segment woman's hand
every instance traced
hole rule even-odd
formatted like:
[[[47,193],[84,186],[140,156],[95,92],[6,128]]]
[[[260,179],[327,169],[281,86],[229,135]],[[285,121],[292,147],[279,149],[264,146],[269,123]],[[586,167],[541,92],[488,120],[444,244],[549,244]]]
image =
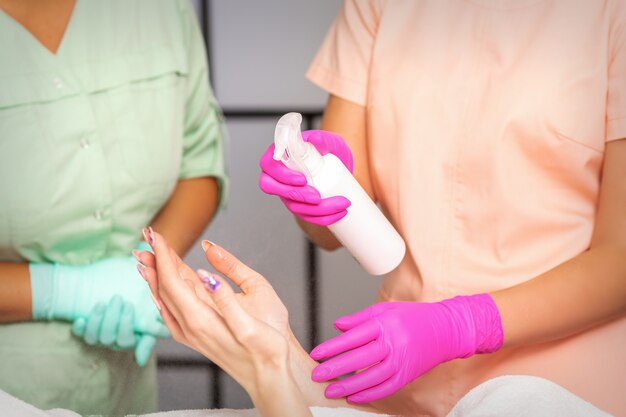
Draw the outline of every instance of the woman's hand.
[[[165,323],[171,331],[174,339],[198,351],[217,364],[237,380],[248,392],[263,415],[273,416],[288,415],[310,416],[309,410],[289,371],[288,315],[285,307],[265,278],[245,265],[221,247],[205,242],[204,247],[209,262],[241,289],[241,293],[235,293],[225,279],[203,270],[195,272],[181,260],[158,233],[152,232],[151,243],[155,254],[141,252],[136,255],[143,266],[142,271],[156,299]],[[282,397],[279,405],[275,400],[277,396]]]
[[[269,282],[264,277],[248,267],[222,247],[204,241],[203,246],[208,261],[215,269],[225,275],[237,286],[241,289],[241,293],[236,293],[235,297],[249,315],[270,326],[286,338],[290,333],[287,310]],[[143,273],[157,302],[159,307],[163,307],[162,301],[165,301],[165,315],[171,314],[168,307],[182,299],[173,297],[179,282],[169,280],[173,274],[181,279],[195,292],[196,287],[203,284],[196,272],[191,269],[169,246],[160,234],[153,232],[154,236],[153,247],[155,254],[146,251],[136,253],[136,257],[143,267]],[[211,299],[210,295],[205,289],[196,293],[197,297],[209,307],[215,309],[215,304]],[[195,322],[192,317],[187,317],[191,323]],[[188,312],[182,308],[180,315]]]

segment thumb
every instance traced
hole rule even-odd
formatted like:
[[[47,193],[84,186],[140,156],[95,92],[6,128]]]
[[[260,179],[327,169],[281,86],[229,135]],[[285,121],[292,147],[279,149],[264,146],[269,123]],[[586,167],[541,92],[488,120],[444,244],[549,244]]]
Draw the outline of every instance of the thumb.
[[[157,339],[153,336],[149,335],[141,335],[135,349],[135,360],[137,364],[141,367],[145,366],[149,359],[153,349],[155,347]]]

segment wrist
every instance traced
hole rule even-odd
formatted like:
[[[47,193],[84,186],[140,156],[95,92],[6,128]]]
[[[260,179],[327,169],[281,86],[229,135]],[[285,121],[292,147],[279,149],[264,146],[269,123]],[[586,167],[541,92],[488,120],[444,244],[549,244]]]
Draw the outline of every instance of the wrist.
[[[309,406],[294,378],[286,361],[281,364],[275,362],[267,363],[262,366],[254,367],[256,371],[253,384],[245,388],[252,400],[255,406],[261,415],[276,416],[288,415],[291,416],[310,416]],[[275,400],[280,397],[280,401]]]
[[[52,320],[52,310],[54,286],[55,265],[46,263],[30,263],[29,268],[31,288],[32,310],[32,314],[33,320]]]
[[[496,352],[501,348],[504,342],[504,336],[500,312],[491,295],[486,293],[471,296],[470,308],[472,309],[476,332],[476,339],[475,341],[476,349],[475,353],[479,354]]]
[[[252,375],[244,381],[242,381],[242,385],[249,394],[253,400],[268,394],[268,391],[274,390],[276,386],[283,386],[293,380],[291,376],[288,364],[285,362],[281,364],[276,361],[269,361],[262,363],[254,363],[254,367]]]
[[[75,296],[81,293],[81,289],[87,280],[81,279],[85,266],[76,266],[48,263],[29,264],[31,280],[32,307],[34,320],[50,320],[59,319],[72,321],[79,315],[86,316],[89,310],[85,304],[86,298]]]
[[[458,296],[441,302],[447,309],[454,326],[458,330],[454,332],[460,336],[456,343],[457,351],[454,356],[458,358],[466,358],[475,354],[492,353],[500,349],[503,343],[503,330],[499,311],[491,296],[486,293],[467,296]]]

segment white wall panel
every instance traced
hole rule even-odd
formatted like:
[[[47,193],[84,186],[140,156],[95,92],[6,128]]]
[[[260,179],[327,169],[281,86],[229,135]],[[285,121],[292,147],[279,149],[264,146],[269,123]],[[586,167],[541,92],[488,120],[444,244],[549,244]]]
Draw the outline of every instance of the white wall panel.
[[[262,1],[246,0],[214,0],[211,4],[212,46],[213,60],[211,64],[217,97],[223,106],[230,107],[246,106],[277,107],[321,107],[325,103],[326,94],[307,80],[304,74],[341,4],[339,0],[266,0]]]

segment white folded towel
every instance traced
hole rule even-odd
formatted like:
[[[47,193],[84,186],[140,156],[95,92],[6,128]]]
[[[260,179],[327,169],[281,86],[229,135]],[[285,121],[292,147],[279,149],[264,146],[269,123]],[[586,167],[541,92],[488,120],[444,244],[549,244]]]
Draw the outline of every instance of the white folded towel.
[[[146,415],[141,417],[259,417],[258,413],[253,409],[239,410],[222,409],[218,410],[199,410],[179,411],[165,412]],[[311,411],[314,417],[385,417],[385,415],[368,413],[348,408],[310,407]]]
[[[528,376],[503,376],[488,381],[471,390],[460,400],[447,417],[611,417],[609,415],[562,387],[550,381],[538,377]],[[59,409],[44,411],[36,408],[0,390],[0,416],[23,417],[80,417],[72,411]],[[183,410],[149,414],[142,417],[258,417],[256,410],[234,410],[222,409],[220,410]],[[314,417],[384,417],[380,414],[373,414],[346,408],[311,407]]]
[[[611,417],[607,413],[599,409],[557,384],[545,379],[533,376],[524,376],[516,375],[498,377],[485,382],[471,390],[456,404],[447,417],[589,417]]]

